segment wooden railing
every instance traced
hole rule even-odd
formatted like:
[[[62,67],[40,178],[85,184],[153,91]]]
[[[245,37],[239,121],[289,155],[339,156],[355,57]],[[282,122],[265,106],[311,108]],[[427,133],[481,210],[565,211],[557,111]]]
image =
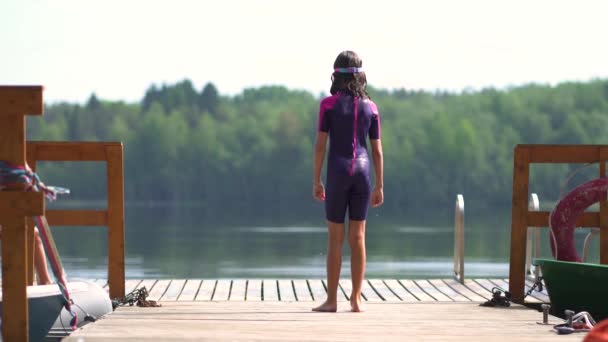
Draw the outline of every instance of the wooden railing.
[[[548,227],[550,213],[546,211],[532,211],[528,209],[530,163],[599,163],[599,177],[606,177],[606,162],[608,158],[608,145],[516,145],[514,152],[511,241],[510,254],[509,289],[513,298],[522,298],[525,289],[526,235],[527,227]],[[608,264],[608,202],[602,201],[599,212],[585,212],[577,219],[576,227],[600,227],[600,264]]]
[[[27,142],[27,161],[31,168],[35,170],[38,161],[105,161],[107,165],[107,209],[103,210],[46,210],[46,217],[50,226],[108,226],[108,284],[111,298],[123,297],[125,293],[125,259],[124,204],[123,144],[118,142]],[[29,269],[33,271],[33,254],[28,252],[28,259]],[[28,280],[31,285],[33,279],[33,272],[29,271]]]
[[[33,242],[33,225],[28,227],[25,217],[44,214],[44,199],[42,193],[32,193],[24,192],[24,188],[15,186],[0,192],[0,223],[2,227],[2,336],[4,341],[28,341],[28,326],[27,278],[28,270],[27,258],[28,244],[28,235],[32,236]],[[0,86],[0,159],[14,165],[25,165],[26,159],[25,126],[25,115],[39,115],[43,114],[42,86]]]
[[[99,225],[108,226],[109,249],[108,277],[111,297],[124,297],[124,199],[123,156],[122,143],[25,143],[26,129],[25,115],[43,115],[43,86],[0,86],[0,159],[14,165],[26,165],[26,145],[28,149],[27,162],[34,168],[37,160],[107,161],[108,193],[108,206],[106,210],[98,211],[53,210],[47,213],[50,224],[59,225]],[[1,242],[2,246],[2,337],[3,341],[29,341],[29,325],[27,291],[27,284],[33,282],[33,260],[34,226],[27,223],[27,217],[45,214],[44,195],[40,192],[24,192],[23,186],[12,186],[0,192],[0,224],[2,228]]]

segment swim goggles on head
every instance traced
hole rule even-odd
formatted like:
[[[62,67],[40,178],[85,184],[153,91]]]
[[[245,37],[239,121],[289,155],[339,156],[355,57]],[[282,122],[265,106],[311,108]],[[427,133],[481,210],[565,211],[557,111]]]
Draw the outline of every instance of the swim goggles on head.
[[[340,73],[358,73],[363,71],[363,68],[359,67],[350,67],[346,68],[335,68],[334,71]]]

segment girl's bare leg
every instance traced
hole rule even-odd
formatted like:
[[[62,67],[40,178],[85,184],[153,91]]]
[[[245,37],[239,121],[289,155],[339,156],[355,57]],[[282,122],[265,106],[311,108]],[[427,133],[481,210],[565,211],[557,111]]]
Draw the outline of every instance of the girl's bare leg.
[[[35,268],[37,272],[37,285],[44,285],[51,284],[51,279],[48,271],[46,259],[42,242],[40,238],[39,233],[37,228],[35,228],[35,243],[34,260]]]
[[[336,223],[328,221],[328,241],[327,264],[327,300],[321,305],[312,309],[313,311],[326,312],[337,312],[337,294],[341,265],[342,248],[345,236],[344,227],[344,223]]]
[[[353,312],[359,312],[363,311],[361,297],[362,282],[364,281],[364,277],[366,262],[365,233],[365,227],[366,221],[353,221],[351,220],[349,224],[348,240],[351,252],[351,268],[352,290],[350,298],[351,308]]]

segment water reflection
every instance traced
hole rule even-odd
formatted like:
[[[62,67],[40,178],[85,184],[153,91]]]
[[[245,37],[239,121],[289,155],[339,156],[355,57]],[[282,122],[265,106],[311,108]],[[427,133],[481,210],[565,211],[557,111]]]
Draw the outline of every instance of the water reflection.
[[[326,228],[322,221],[308,222],[300,220],[265,222],[247,222],[237,217],[208,219],[202,216],[196,208],[179,209],[158,207],[128,207],[126,213],[126,266],[128,278],[317,278],[325,276]],[[371,218],[366,233],[368,253],[367,278],[396,278],[451,277],[453,273],[453,223],[449,218],[429,223],[429,217],[411,217],[380,221]],[[465,236],[465,276],[470,277],[507,277],[510,234],[510,208],[492,211],[492,215],[484,217],[468,214]],[[68,275],[72,278],[106,278],[107,258],[107,230],[103,228],[90,228],[53,227],[53,232]],[[548,231],[544,229],[541,235],[541,257],[550,257]],[[345,243],[344,253],[343,276],[349,277],[349,248]],[[592,243],[590,262],[598,262],[598,239]],[[575,235],[577,246],[582,246],[586,230]]]

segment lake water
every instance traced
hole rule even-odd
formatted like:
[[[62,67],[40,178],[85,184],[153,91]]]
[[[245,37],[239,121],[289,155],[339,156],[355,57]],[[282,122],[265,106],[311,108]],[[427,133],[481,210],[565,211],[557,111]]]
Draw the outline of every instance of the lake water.
[[[244,220],[236,214],[230,217],[210,219],[204,217],[196,207],[164,206],[127,206],[126,211],[126,278],[323,278],[325,274],[325,262],[327,235],[321,212],[307,220],[289,220],[257,222]],[[390,218],[369,216],[366,237],[368,259],[366,276],[370,278],[394,278],[451,277],[453,273],[454,213],[447,210],[440,214],[427,215],[419,213]],[[475,209],[468,212],[465,230],[465,276],[470,277],[507,277],[510,234],[510,208],[478,211],[485,213],[476,215]],[[70,278],[107,278],[107,231],[105,227],[55,227],[53,231],[65,268]],[[548,231],[544,228],[541,240],[541,256],[550,257]],[[349,277],[349,250],[347,242],[344,248],[342,276]],[[590,261],[598,262],[598,239],[592,243]],[[581,229],[576,235],[577,245],[581,246],[588,229]]]

